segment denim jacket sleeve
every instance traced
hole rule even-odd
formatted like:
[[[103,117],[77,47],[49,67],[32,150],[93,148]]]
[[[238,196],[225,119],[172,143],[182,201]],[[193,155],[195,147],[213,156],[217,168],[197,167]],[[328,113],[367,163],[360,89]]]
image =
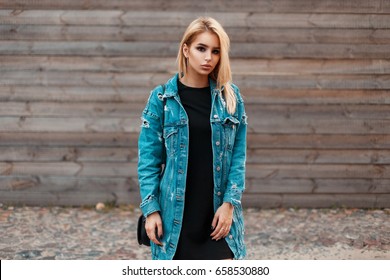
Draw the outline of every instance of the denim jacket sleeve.
[[[230,170],[228,175],[227,186],[226,191],[224,195],[223,202],[228,202],[235,206],[241,205],[241,200],[242,194],[245,188],[246,151],[247,143],[247,116],[245,110],[244,103],[237,87],[233,86],[237,96],[237,110],[239,121],[240,121],[237,130],[234,143],[231,162]]]
[[[159,86],[151,92],[145,108],[142,113],[142,121],[140,133],[138,141],[138,177],[140,189],[141,201],[140,207],[145,217],[156,211],[160,211],[159,198],[159,187],[161,175],[163,159],[163,154],[165,151],[163,142],[161,117],[163,113],[162,91]]]

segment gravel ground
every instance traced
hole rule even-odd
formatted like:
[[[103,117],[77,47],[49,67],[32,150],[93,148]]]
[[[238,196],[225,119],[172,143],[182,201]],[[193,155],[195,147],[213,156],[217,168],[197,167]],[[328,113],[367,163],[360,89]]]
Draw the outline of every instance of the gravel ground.
[[[93,208],[29,207],[8,207],[3,206],[0,210],[0,259],[127,259],[150,259],[149,248],[139,245],[136,241],[136,225],[140,210],[129,206],[114,208],[105,207],[99,211]],[[390,209],[365,210],[361,209],[244,209],[246,231],[247,259],[385,259],[390,260]]]

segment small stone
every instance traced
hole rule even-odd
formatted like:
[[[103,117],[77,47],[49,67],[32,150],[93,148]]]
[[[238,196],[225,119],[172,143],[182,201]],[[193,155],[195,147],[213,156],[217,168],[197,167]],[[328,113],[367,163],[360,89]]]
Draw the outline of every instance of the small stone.
[[[26,250],[16,253],[24,259],[33,259],[42,255],[41,254],[42,251],[38,250]]]
[[[105,204],[100,202],[96,204],[96,209],[97,211],[101,211],[105,208]]]
[[[359,234],[357,234],[353,232],[349,232],[345,234],[345,236],[347,239],[356,240],[359,238]]]

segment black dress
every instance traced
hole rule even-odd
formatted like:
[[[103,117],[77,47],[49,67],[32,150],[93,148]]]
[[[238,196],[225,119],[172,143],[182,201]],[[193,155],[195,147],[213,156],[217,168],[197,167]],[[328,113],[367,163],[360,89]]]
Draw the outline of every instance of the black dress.
[[[192,88],[184,85],[178,81],[179,96],[189,118],[189,153],[187,175],[185,198],[185,205],[183,221],[178,245],[174,259],[180,259],[184,260],[197,259],[215,260],[233,258],[233,254],[226,242],[223,238],[218,241],[212,240],[210,236],[212,231],[211,226],[214,215],[213,202],[213,192],[214,188],[213,177],[213,161],[211,135],[210,115],[211,111],[211,98],[210,87],[202,88]]]

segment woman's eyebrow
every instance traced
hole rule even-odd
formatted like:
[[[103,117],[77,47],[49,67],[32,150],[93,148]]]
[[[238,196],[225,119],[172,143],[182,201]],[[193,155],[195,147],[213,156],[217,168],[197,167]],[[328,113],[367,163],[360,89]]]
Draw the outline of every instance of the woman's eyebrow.
[[[209,46],[205,44],[201,43],[199,43],[196,45],[204,47],[209,48]],[[220,47],[215,47],[212,49],[220,49]]]

